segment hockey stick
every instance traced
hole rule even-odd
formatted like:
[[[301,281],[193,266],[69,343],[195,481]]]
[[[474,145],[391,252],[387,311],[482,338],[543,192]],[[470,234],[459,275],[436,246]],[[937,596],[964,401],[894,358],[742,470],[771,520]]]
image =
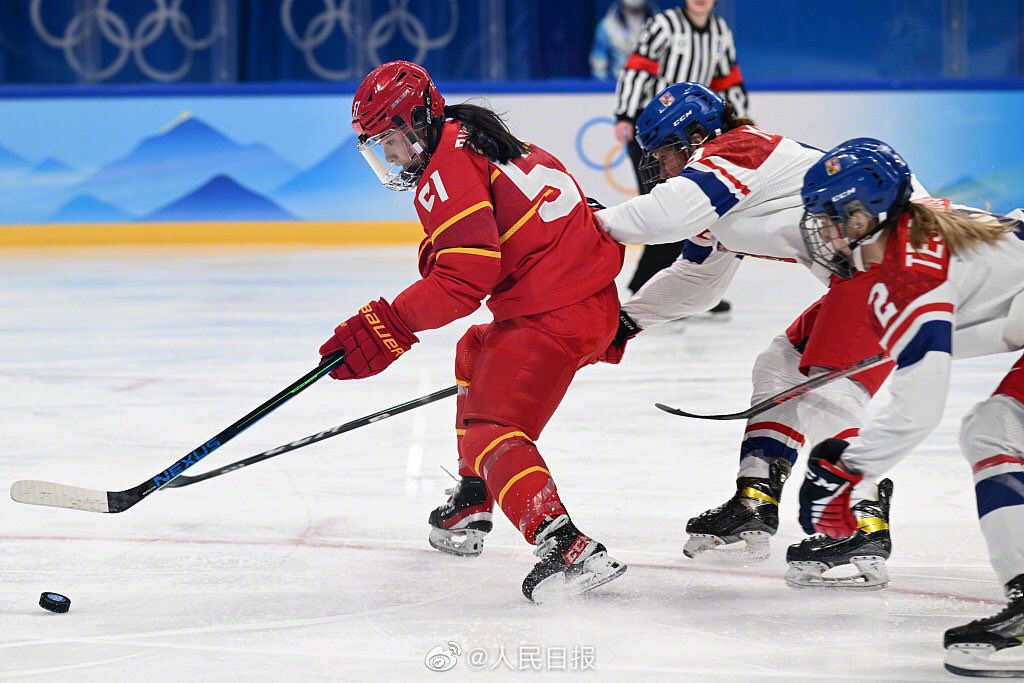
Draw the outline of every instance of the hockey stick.
[[[452,386],[381,411],[371,414],[321,432],[237,461],[214,470],[193,476],[181,475],[166,484],[163,488],[174,488],[186,486],[228,473],[282,454],[373,423],[456,394],[458,386]]]
[[[37,480],[23,480],[14,482],[11,487],[11,496],[16,502],[106,513],[119,513],[132,507],[153,492],[158,490],[225,443],[244,431],[344,362],[344,352],[338,352],[258,407],[188,454],[178,460],[165,470],[135,487],[122,491],[102,491]]]
[[[835,369],[818,375],[760,402],[741,412],[726,414],[703,415],[691,413],[659,403],[654,404],[661,410],[679,416],[699,419],[714,420],[727,420],[748,419],[764,412],[776,406],[803,395],[814,389],[838,379],[878,366],[891,361],[889,357],[883,354],[877,354],[846,368]]]

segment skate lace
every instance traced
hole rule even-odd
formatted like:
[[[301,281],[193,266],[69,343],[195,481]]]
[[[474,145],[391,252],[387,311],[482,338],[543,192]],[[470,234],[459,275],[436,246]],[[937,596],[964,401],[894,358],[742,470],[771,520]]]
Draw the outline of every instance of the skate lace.
[[[555,550],[558,544],[558,540],[554,532],[564,526],[570,521],[567,515],[561,515],[549,523],[541,533],[536,537],[537,545],[533,554],[542,559],[546,559],[548,555]]]
[[[537,545],[533,554],[541,559],[545,559],[554,551],[557,544],[556,540],[552,538],[545,541]]]

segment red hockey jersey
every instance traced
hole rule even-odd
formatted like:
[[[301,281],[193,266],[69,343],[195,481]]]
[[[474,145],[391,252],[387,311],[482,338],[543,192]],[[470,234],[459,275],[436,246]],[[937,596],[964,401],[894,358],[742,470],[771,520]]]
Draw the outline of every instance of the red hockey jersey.
[[[496,321],[558,309],[586,298],[611,283],[622,267],[624,248],[598,227],[579,187],[556,157],[531,144],[528,154],[507,164],[496,164],[468,146],[460,122],[447,121],[440,142],[416,188],[415,205],[426,235],[420,246],[419,267],[422,278],[399,294],[392,305],[413,332],[441,327],[474,311],[485,297]]]

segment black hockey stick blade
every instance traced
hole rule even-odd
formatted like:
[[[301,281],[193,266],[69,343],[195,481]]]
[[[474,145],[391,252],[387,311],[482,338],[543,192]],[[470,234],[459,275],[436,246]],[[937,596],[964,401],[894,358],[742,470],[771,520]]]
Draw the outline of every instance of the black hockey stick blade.
[[[785,402],[803,395],[814,389],[838,379],[870,369],[891,361],[889,357],[883,354],[877,354],[848,367],[836,369],[820,374],[758,403],[743,411],[734,413],[705,415],[692,413],[660,403],[654,404],[657,408],[677,416],[708,420],[730,420],[749,419]]]
[[[215,450],[265,417],[319,379],[331,372],[344,361],[344,352],[337,352],[315,368],[252,411],[177,461],[160,473],[133,488],[122,491],[102,491],[45,481],[23,480],[14,482],[10,488],[12,500],[22,503],[105,513],[118,513],[130,508],[155,491],[165,486]]]
[[[303,447],[359,428],[456,394],[458,387],[452,386],[381,411],[368,415],[313,435],[308,436],[207,472],[192,476],[180,475],[164,486],[164,488],[176,488],[186,486],[210,479]]]

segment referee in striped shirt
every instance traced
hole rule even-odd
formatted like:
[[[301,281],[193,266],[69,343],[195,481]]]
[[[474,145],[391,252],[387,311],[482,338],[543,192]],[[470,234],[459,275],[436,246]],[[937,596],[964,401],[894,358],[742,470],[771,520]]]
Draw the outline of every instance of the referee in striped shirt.
[[[681,7],[671,8],[655,15],[647,22],[634,49],[618,78],[615,113],[617,121],[615,131],[618,140],[627,146],[634,168],[638,169],[642,152],[635,139],[635,121],[653,96],[672,84],[683,82],[699,82],[707,85],[735,108],[736,116],[747,117],[747,94],[737,62],[733,34],[724,20],[713,12],[715,0],[686,0]],[[637,291],[655,273],[671,264],[681,254],[682,242],[646,246],[629,287],[632,292]],[[729,305],[724,301],[711,312],[728,312]],[[638,184],[643,194],[648,190],[640,183],[637,169]]]

